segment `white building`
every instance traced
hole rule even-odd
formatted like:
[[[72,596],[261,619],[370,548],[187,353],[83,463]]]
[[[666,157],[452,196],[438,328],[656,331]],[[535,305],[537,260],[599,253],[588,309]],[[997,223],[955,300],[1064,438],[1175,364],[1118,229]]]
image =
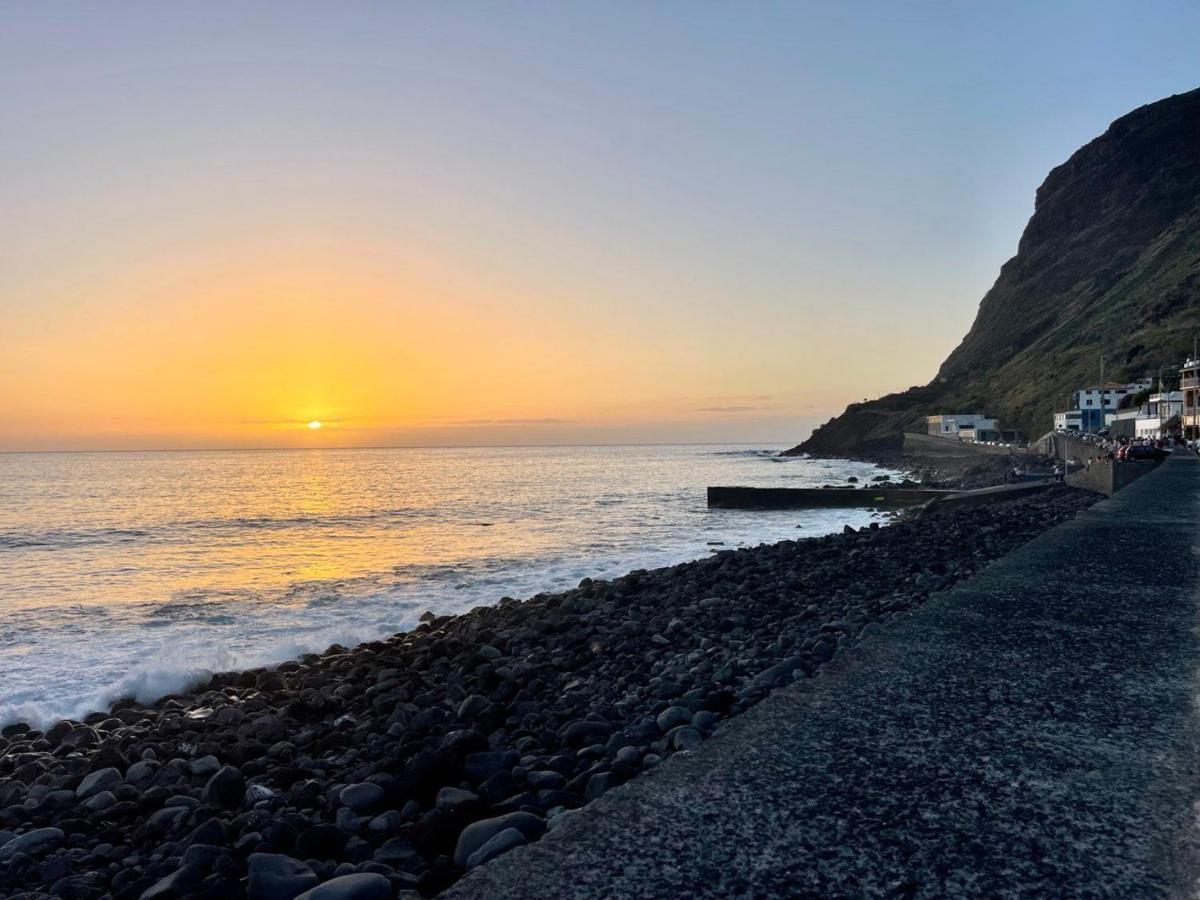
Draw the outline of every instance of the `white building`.
[[[1105,424],[1116,434],[1129,437],[1150,438],[1158,438],[1168,426],[1178,425],[1177,418],[1181,416],[1184,410],[1184,391],[1169,391],[1150,395],[1147,402],[1136,408],[1126,409],[1105,415]]]
[[[997,419],[980,414],[943,414],[926,417],[928,435],[945,437],[961,440],[975,440],[977,434],[984,432],[997,432],[999,428]]]
[[[1148,402],[1139,411],[1143,413],[1134,421],[1137,437],[1158,438],[1172,421],[1182,415],[1184,402],[1183,391],[1172,391],[1150,395]]]
[[[1077,409],[1054,413],[1054,431],[1082,431],[1082,412]]]
[[[1064,413],[1055,413],[1054,417],[1056,430],[1096,432],[1104,425],[1107,412],[1116,412],[1122,399],[1128,395],[1148,390],[1153,382],[1146,380],[1140,380],[1135,382],[1120,384],[1111,382],[1082,389],[1074,392],[1071,399],[1071,408]]]

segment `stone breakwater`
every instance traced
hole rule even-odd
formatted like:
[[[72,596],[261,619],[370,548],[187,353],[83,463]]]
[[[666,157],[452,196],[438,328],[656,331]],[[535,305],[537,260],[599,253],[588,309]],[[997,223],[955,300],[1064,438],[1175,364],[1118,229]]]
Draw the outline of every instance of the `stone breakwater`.
[[[145,706],[126,700],[81,722],[60,721],[42,733],[16,724],[0,731],[0,895],[11,897],[120,898],[388,898],[433,895],[473,867],[539,836],[598,795],[705,741],[720,721],[750,707],[777,686],[815,676],[833,655],[1095,501],[1096,495],[1060,487],[1019,500],[839,535],[714,554],[711,558],[603,582],[586,580],[575,590],[429,620],[413,631],[351,649],[338,647],[269,669],[217,674],[202,689]]]

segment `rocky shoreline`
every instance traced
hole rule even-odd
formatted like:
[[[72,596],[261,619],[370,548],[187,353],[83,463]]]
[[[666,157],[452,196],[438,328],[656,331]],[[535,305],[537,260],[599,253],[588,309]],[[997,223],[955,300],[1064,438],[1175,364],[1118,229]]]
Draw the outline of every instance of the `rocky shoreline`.
[[[1058,486],[1021,499],[819,538],[716,553],[710,558],[602,582],[585,579],[575,591],[511,600],[454,617],[425,616],[419,629],[350,649],[336,646],[276,667],[216,675],[201,689],[144,706],[127,699],[81,722],[58,722],[41,733],[19,724],[0,729],[0,894],[7,897],[122,898],[377,898],[432,896],[475,866],[537,836],[610,788],[657,767],[669,754],[694,749],[720,724],[782,685],[818,675],[830,657],[1097,500],[1098,496]]]
[[[905,479],[925,487],[968,490],[1008,483],[1015,467],[1031,462],[1049,472],[1055,461],[1043,457],[1013,456],[1006,455],[965,457],[923,456],[893,451],[862,452],[839,456],[819,454],[804,454],[812,458],[851,459],[906,473]]]

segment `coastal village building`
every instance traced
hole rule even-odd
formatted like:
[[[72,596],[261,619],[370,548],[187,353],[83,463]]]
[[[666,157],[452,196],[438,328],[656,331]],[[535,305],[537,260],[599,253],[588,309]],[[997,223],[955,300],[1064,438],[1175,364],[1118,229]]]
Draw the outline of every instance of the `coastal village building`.
[[[1054,413],[1054,431],[1082,431],[1082,412],[1077,409]]]
[[[943,414],[926,417],[927,431],[928,435],[973,442],[992,442],[1019,443],[1022,439],[1020,432],[1010,429],[1002,429],[997,419],[976,413],[977,414]]]
[[[998,424],[996,419],[977,414],[943,414],[926,417],[928,435],[946,437],[962,440],[976,440],[975,436],[979,431],[998,430]],[[968,430],[972,432],[971,437],[967,438],[963,433]]]
[[[1110,382],[1078,390],[1072,394],[1071,407],[1064,412],[1054,413],[1054,430],[1096,433],[1105,425],[1105,418],[1108,413],[1117,411],[1121,401],[1125,396],[1147,390],[1151,387],[1152,381],[1147,380],[1121,384]]]
[[[1178,428],[1184,404],[1184,391],[1168,391],[1150,395],[1147,402],[1135,409],[1128,409],[1106,414],[1105,422],[1112,436],[1119,437],[1157,438]]]
[[[1181,422],[1185,438],[1191,440],[1200,437],[1200,388],[1200,359],[1194,358],[1188,358],[1180,369],[1181,379],[1180,388],[1183,395],[1183,400],[1181,408]]]

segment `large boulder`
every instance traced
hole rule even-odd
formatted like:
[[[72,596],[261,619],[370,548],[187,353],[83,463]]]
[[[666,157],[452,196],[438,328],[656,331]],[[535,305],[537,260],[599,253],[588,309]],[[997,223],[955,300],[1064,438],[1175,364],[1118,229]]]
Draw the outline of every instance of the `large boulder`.
[[[347,786],[340,791],[339,798],[342,804],[357,813],[365,813],[373,810],[381,804],[385,796],[385,792],[380,785],[368,781]]]
[[[385,876],[374,873],[357,873],[334,878],[300,895],[296,900],[392,900],[393,893],[391,883]]]
[[[198,759],[192,760],[188,765],[189,770],[192,775],[208,778],[215,774],[221,769],[221,765],[218,759],[212,755],[207,755]]]
[[[39,855],[61,846],[65,839],[64,830],[54,827],[46,827],[37,829],[15,837],[9,840],[0,847],[0,863],[5,863],[18,853],[34,856]]]
[[[149,782],[154,776],[160,767],[159,763],[153,760],[140,760],[129,767],[126,773],[125,779],[128,784],[140,785]]]
[[[103,791],[110,790],[122,784],[124,779],[121,773],[118,769],[110,767],[98,770],[87,775],[76,789],[76,797],[81,800],[85,800]]]
[[[560,736],[564,745],[568,747],[580,747],[588,744],[602,742],[606,740],[613,731],[613,726],[606,722],[595,720],[578,720],[570,723],[561,730]]]
[[[541,834],[545,827],[544,821],[531,813],[519,811],[475,822],[465,828],[460,834],[454,854],[454,861],[457,866],[466,867],[471,856],[496,835],[510,828],[516,828],[527,840],[535,838]]]
[[[173,900],[191,895],[199,889],[206,876],[210,874],[223,852],[221,848],[210,845],[192,845],[184,854],[177,869],[157,882],[141,894],[140,900]]]
[[[216,805],[228,808],[237,807],[241,802],[245,793],[245,778],[237,768],[228,765],[223,767],[212,776],[205,786],[203,794],[205,800]]]
[[[264,853],[252,853],[248,859],[247,900],[292,900],[299,895],[317,886],[318,877],[307,864],[282,854]]]
[[[507,851],[526,842],[525,836],[515,828],[507,828],[492,837],[467,858],[467,868],[472,869],[489,861]]]

